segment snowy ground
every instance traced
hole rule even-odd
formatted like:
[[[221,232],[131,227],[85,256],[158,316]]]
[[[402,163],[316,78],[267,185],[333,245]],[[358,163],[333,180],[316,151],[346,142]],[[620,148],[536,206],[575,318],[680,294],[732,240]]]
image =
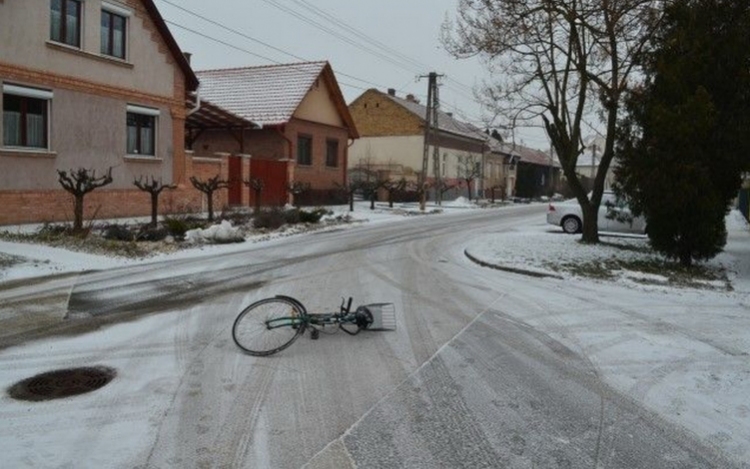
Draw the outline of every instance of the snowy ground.
[[[245,250],[248,243],[269,243],[291,236],[300,236],[311,232],[300,228],[291,228],[272,233],[247,236],[246,243],[219,245],[202,244],[192,248],[166,254],[160,254],[143,259],[134,259],[85,253],[41,245],[6,241],[0,240],[0,282],[48,275],[91,270],[98,270],[170,259],[185,259],[204,255],[210,252],[218,254]],[[357,202],[354,211],[350,212],[348,206],[329,207],[333,214],[327,218],[347,217],[353,222],[349,225],[335,225],[321,230],[338,230],[364,223],[374,224],[403,222],[418,216],[455,213],[468,209],[479,209],[462,196],[454,201],[446,201],[440,206],[428,205],[424,213],[412,204],[405,205],[395,204],[391,210],[387,204],[377,203],[375,210],[370,210],[370,202]],[[12,233],[28,233],[36,231],[42,225],[0,226],[0,230]],[[140,223],[147,219],[139,219]]]
[[[514,320],[555,338],[591,361],[600,379],[662,417],[695,434],[736,461],[747,461],[750,456],[750,365],[747,358],[750,353],[750,229],[738,213],[732,212],[728,218],[729,241],[726,251],[707,265],[728,272],[726,280],[701,286],[675,286],[658,274],[621,270],[613,271],[609,278],[593,279],[577,276],[573,270],[559,267],[570,263],[605,265],[612,258],[653,261],[642,238],[605,237],[606,245],[585,246],[577,242],[579,237],[565,235],[559,230],[545,224],[541,207],[539,220],[511,231],[481,233],[468,241],[460,248],[487,263],[503,267],[556,275],[562,278],[537,280],[522,275],[497,277],[487,273],[487,284],[507,283],[501,312]],[[54,273],[98,269],[152,261],[156,258],[135,261],[92,255],[29,244],[0,242],[0,282]],[[165,336],[162,342],[169,342],[173,316],[149,317],[106,330],[75,346],[92,355],[108,346],[115,355],[134,333],[148,329]],[[372,212],[362,203],[352,215],[356,219],[370,223],[408,223],[416,212],[412,206],[390,210],[383,206]],[[14,354],[37,357],[40,371],[49,367],[49,354],[41,350],[32,353],[25,349],[4,352],[8,366],[0,375],[4,382],[33,370],[15,370]],[[203,246],[161,256],[157,259],[184,259],[212,252],[223,253],[247,249],[248,243],[217,246]],[[441,213],[430,216],[449,216],[472,208],[463,200],[443,205]],[[157,389],[151,403],[133,402],[132,408],[149,405],[158,411],[158,400],[169,400],[169,393]],[[284,233],[248,239],[254,243],[278,243]],[[73,339],[61,339],[35,347],[66,347]],[[118,441],[117,426],[101,438]],[[137,445],[125,438],[121,450]],[[105,401],[112,390],[102,389],[101,399]],[[347,208],[339,207],[336,215],[348,214]],[[52,459],[37,467],[53,467]],[[133,439],[146,432],[128,432]],[[495,211],[500,218],[510,208]],[[71,412],[77,412],[74,401],[70,402]],[[188,323],[179,326],[189,330]]]

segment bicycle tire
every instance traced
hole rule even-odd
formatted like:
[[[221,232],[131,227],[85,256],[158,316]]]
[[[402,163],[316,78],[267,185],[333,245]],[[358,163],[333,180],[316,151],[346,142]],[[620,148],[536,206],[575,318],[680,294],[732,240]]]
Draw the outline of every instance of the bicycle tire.
[[[304,332],[306,326],[303,322],[296,327],[291,325],[268,329],[267,320],[288,317],[306,316],[306,312],[293,302],[283,298],[275,297],[261,300],[254,303],[245,308],[235,319],[232,329],[232,337],[237,346],[248,354],[256,356],[266,356],[274,354],[288,347]]]

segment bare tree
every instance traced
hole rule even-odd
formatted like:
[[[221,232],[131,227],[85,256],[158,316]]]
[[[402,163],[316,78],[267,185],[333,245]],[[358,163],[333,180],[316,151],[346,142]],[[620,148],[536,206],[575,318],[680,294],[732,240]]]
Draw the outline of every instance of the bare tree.
[[[584,220],[583,242],[598,242],[597,218],[606,174],[614,155],[615,129],[624,93],[630,87],[637,72],[636,58],[657,27],[661,17],[660,2],[652,0],[460,0],[455,22],[447,21],[443,29],[443,44],[456,57],[480,56],[487,61],[493,79],[484,86],[480,94],[486,104],[492,106],[496,116],[506,119],[511,126],[537,124],[541,119],[572,190],[582,209]],[[591,198],[587,194],[575,170],[578,157],[583,151],[582,126],[591,125],[586,119],[596,115],[604,125],[602,132],[605,143]]]
[[[150,194],[151,202],[151,220],[150,224],[155,227],[157,225],[158,209],[158,200],[159,196],[164,189],[174,189],[178,186],[174,184],[163,184],[161,179],[157,179],[151,175],[150,183],[148,177],[144,182],[144,177],[140,176],[139,178],[134,180],[133,184],[141,190]]]
[[[106,173],[99,177],[95,176],[97,171],[83,168],[68,171],[58,170],[58,181],[65,190],[74,196],[74,221],[73,232],[79,234],[83,232],[84,196],[95,189],[105,186],[113,182],[111,173],[113,167],[109,167]]]
[[[467,155],[458,155],[457,168],[457,174],[459,179],[466,183],[467,187],[468,197],[471,202],[472,198],[472,184],[481,174],[481,156],[473,153],[468,153]]]
[[[399,192],[404,190],[406,186],[406,179],[402,178],[398,180],[386,180],[382,182],[381,186],[387,191],[388,197],[389,208],[393,208],[394,199],[394,195]]]
[[[299,207],[299,196],[304,193],[310,190],[311,187],[309,183],[299,182],[301,181],[295,181],[287,185],[287,191],[293,195],[293,203],[295,207]]]
[[[254,197],[255,205],[254,209],[256,213],[260,213],[261,203],[261,199],[262,193],[265,187],[264,179],[259,178],[252,178],[248,180],[243,180],[244,184],[252,189],[254,193]]]
[[[204,181],[194,176],[190,177],[190,181],[195,188],[207,196],[208,214],[208,220],[212,222],[214,218],[213,205],[213,195],[217,190],[228,187],[228,181],[221,179],[219,175],[217,175]]]

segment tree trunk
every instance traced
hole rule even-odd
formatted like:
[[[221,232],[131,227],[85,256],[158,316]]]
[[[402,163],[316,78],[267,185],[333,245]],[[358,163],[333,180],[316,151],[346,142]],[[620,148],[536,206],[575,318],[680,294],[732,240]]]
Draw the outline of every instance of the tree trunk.
[[[598,207],[593,206],[590,202],[582,205],[583,223],[583,235],[581,240],[585,243],[591,244],[595,244],[599,242],[598,229]]]
[[[83,230],[83,225],[84,203],[83,205],[84,198],[84,194],[76,194],[74,197],[74,224],[73,229],[74,233],[81,233]]]
[[[151,225],[155,227],[157,226],[158,198],[159,194],[155,192],[151,192]]]
[[[260,213],[261,203],[261,190],[256,189],[255,192],[255,211],[256,213]]]
[[[351,191],[349,193],[349,208],[350,212],[353,212],[354,210],[354,193],[355,192]]]
[[[208,219],[209,223],[213,221],[213,196],[212,198],[213,193],[211,192],[206,194],[207,196]]]

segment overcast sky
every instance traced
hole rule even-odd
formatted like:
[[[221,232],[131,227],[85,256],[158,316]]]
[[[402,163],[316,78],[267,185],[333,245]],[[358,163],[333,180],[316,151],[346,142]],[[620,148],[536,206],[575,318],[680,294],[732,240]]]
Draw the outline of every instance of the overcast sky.
[[[445,74],[440,91],[442,109],[453,113],[460,119],[485,128],[482,118],[487,116],[473,98],[473,89],[488,76],[479,59],[455,60],[445,51],[440,42],[441,26],[447,17],[455,17],[458,0],[219,0],[210,2],[203,0],[154,0],[182,50],[193,53],[192,64],[195,70],[326,60],[331,63],[348,104],[368,88],[376,88],[382,91],[395,87],[400,97],[410,92],[426,104],[427,80],[417,78],[432,71]],[[547,140],[539,129],[517,129],[516,139],[531,147],[549,149]]]

